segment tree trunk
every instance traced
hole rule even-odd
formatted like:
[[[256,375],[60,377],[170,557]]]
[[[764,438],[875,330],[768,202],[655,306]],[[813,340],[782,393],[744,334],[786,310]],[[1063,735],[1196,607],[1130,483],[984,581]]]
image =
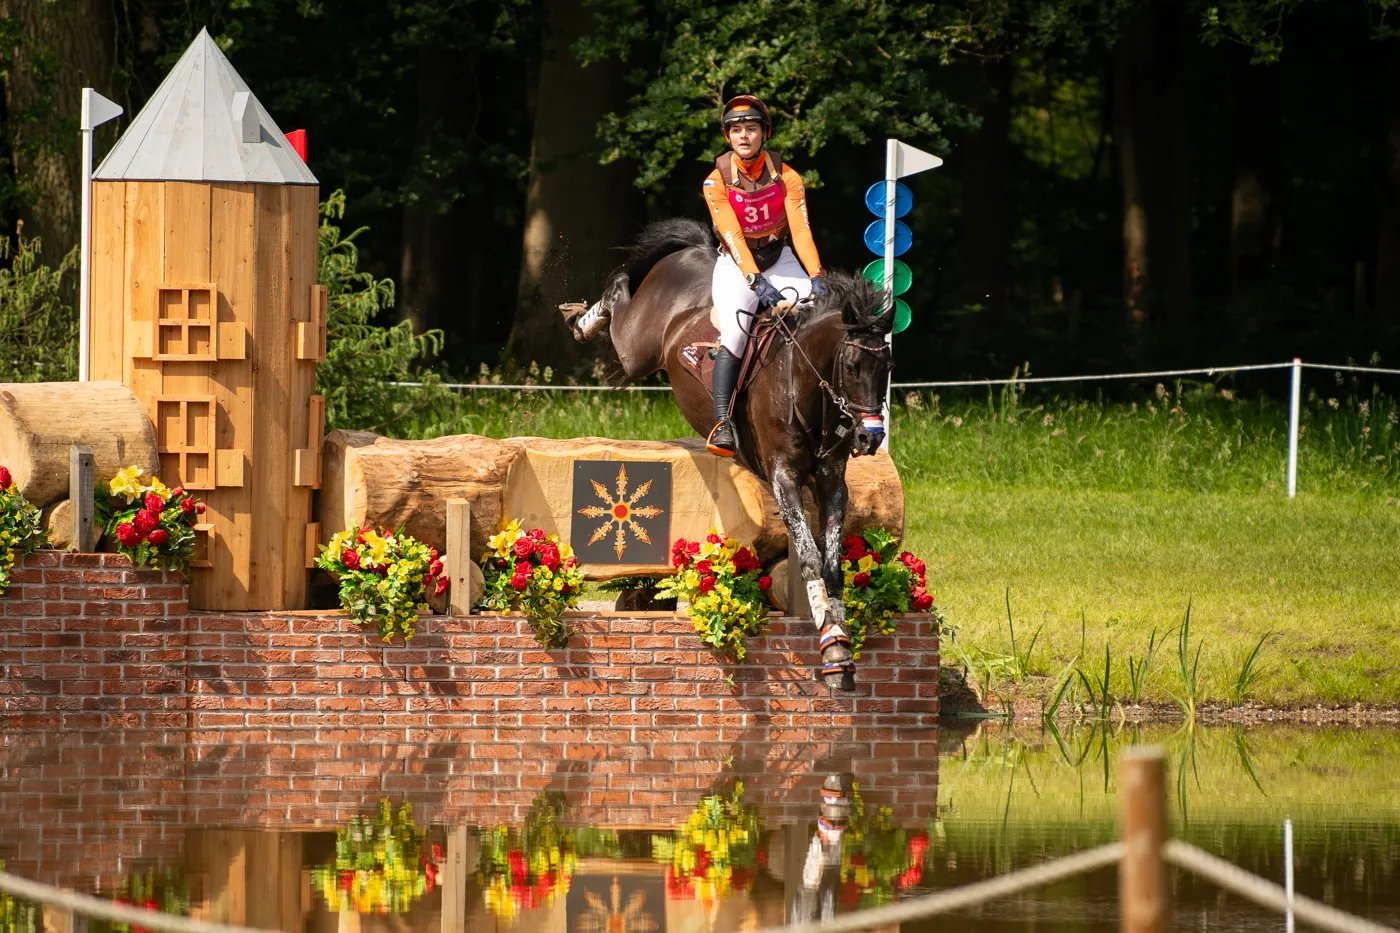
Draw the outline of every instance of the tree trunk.
[[[69,495],[69,447],[75,443],[92,447],[97,478],[107,481],[118,471],[134,464],[146,471],[146,477],[154,476],[159,469],[154,427],[146,410],[129,387],[113,382],[0,384],[0,463],[10,468],[17,490],[38,508],[45,506]]]
[[[1139,346],[1150,328],[1165,343],[1182,352],[1191,347],[1190,207],[1190,154],[1187,142],[1185,67],[1186,21],[1181,5],[1171,0],[1152,0],[1132,18],[1115,49],[1115,133],[1118,144],[1123,200],[1123,286],[1127,320]]]
[[[1384,174],[1380,182],[1375,273],[1374,316],[1381,322],[1400,322],[1400,104],[1387,96]],[[1388,70],[1394,80],[1400,76],[1400,45],[1391,41],[1386,51],[1390,61]],[[1358,301],[1358,309],[1364,313],[1364,301]]]
[[[79,242],[81,194],[78,118],[82,87],[92,87],[110,98],[119,98],[113,87],[115,28],[110,4],[102,0],[0,0],[0,16],[18,22],[24,37],[14,48],[11,67],[5,78],[6,128],[15,177],[27,206],[21,209],[28,236],[41,238],[45,261],[53,265]]]
[[[1268,279],[1271,266],[1281,245],[1281,228],[1276,199],[1279,182],[1279,75],[1277,66],[1250,64],[1248,49],[1231,48],[1227,68],[1226,101],[1232,162],[1230,233],[1230,285],[1232,298]]]
[[[574,462],[581,460],[670,462],[670,499],[645,500],[667,514],[670,538],[701,539],[714,526],[753,546],[761,559],[772,560],[787,552],[787,531],[770,490],[748,470],[706,452],[700,438],[663,442],[581,438],[569,439],[523,438],[499,440],[473,435],[449,436],[426,440],[403,440],[381,437],[370,432],[334,430],[323,444],[324,477],[317,516],[325,542],[334,533],[352,527],[399,528],[440,551],[446,546],[446,502],[455,497],[471,502],[471,547],[475,560],[491,535],[509,519],[519,519],[527,528],[538,526],[569,541],[574,511],[581,506],[573,501]],[[849,499],[844,535],[857,534],[876,524],[901,538],[904,527],[904,500],[897,469],[887,453],[851,459],[846,470]],[[589,580],[656,572],[653,565],[585,565]],[[816,511],[809,494],[803,494],[809,522],[816,523]]]
[[[435,192],[433,178],[419,177],[409,185],[414,199],[404,207],[398,299],[401,315],[412,322],[416,331],[450,327],[453,331],[469,335],[475,331],[475,320],[462,320],[464,289],[451,287],[457,281],[461,266],[460,205]],[[453,92],[456,82],[452,58],[441,46],[425,45],[420,48],[416,64],[418,109],[415,130],[415,152],[420,155],[440,155],[444,146],[466,145],[452,129],[467,124],[462,109],[469,96]]]
[[[982,121],[980,128],[967,136],[960,147],[962,167],[962,248],[963,304],[983,306],[981,333],[995,335],[1003,326],[1010,273],[1010,220],[1009,181],[1011,150],[1009,139],[1012,65],[1008,56],[985,63],[979,76],[979,95],[972,108]]]
[[[598,63],[584,69],[569,47],[591,28],[591,14],[581,0],[547,0],[543,61],[540,65],[517,310],[506,354],[517,362],[567,367],[582,359],[587,351],[572,338],[556,307],[561,303],[595,298],[607,273],[621,263],[620,251],[641,215],[641,197],[632,183],[632,174],[624,164],[599,165],[595,127],[603,114],[625,102],[626,92],[619,63]]]

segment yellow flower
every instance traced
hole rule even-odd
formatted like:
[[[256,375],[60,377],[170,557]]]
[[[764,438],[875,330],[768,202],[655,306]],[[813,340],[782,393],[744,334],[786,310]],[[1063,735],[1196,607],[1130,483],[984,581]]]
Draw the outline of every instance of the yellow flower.
[[[388,559],[389,543],[375,532],[371,530],[365,532],[364,543],[367,549],[365,556],[366,560],[372,565],[377,566],[385,563]]]
[[[140,476],[145,472],[140,468],[133,465],[118,472],[109,484],[109,489],[113,495],[120,495],[129,503],[135,501],[141,494]]]
[[[874,560],[868,553],[860,558],[858,563],[858,567],[861,572],[869,572],[876,565]]]
[[[149,491],[156,493],[162,500],[168,500],[171,495],[171,490],[161,482],[159,478],[153,476],[150,486],[148,487]]]

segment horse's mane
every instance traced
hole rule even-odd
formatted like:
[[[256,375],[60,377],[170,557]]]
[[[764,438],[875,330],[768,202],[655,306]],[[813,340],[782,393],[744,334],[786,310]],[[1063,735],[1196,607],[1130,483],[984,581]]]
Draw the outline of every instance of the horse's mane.
[[[883,313],[883,292],[877,290],[862,276],[833,271],[824,274],[828,292],[816,301],[816,313],[811,319],[823,317],[830,313],[840,313],[843,327],[857,336],[884,336],[891,331],[894,321],[894,312]]]
[[[671,218],[654,222],[646,226],[628,250],[623,268],[633,289],[637,287],[654,266],[664,257],[683,249],[696,247],[713,249],[716,243],[710,228],[699,221],[689,218]]]

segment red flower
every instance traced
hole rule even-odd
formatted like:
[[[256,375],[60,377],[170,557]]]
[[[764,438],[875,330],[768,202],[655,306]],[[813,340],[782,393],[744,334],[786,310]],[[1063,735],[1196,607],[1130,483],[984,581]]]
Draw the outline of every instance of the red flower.
[[[206,509],[205,503],[201,501],[197,503],[196,507],[196,511],[200,514],[204,514]]]
[[[11,473],[7,467],[0,466],[0,489],[9,489],[13,482]]]
[[[710,533],[706,539],[708,543],[715,544],[722,544],[723,538],[716,533]]]
[[[444,568],[441,560],[434,558],[429,565],[428,570],[428,577],[437,577],[443,573]]]
[[[140,542],[142,535],[131,522],[123,522],[118,525],[116,532],[117,537],[120,544],[126,547],[134,547]]]
[[[870,577],[868,573],[860,572],[854,575],[852,583],[855,587],[863,588],[868,586],[870,583]]]
[[[567,568],[574,568],[577,564],[577,557],[571,556],[564,560],[563,565]]]
[[[516,557],[522,559],[528,558],[535,551],[535,542],[527,536],[518,538],[514,543],[513,547],[513,551]]]
[[[429,560],[434,561],[438,560],[440,555],[436,548],[430,548],[429,555]]]
[[[760,568],[760,563],[747,547],[741,547],[736,552],[733,559],[736,569],[741,573],[745,573]]]
[[[184,495],[185,491],[182,486],[177,486],[171,490],[171,495],[172,499],[177,499]]]
[[[695,565],[695,570],[703,576],[711,574],[713,569],[712,561],[706,560],[700,560]]]
[[[562,585],[561,591],[561,595],[568,595],[572,591],[572,587],[567,583]]]
[[[143,536],[156,527],[159,523],[159,519],[157,514],[147,509],[140,509],[134,517],[134,523],[138,531]]]
[[[761,592],[766,592],[771,588],[772,582],[772,578],[769,576],[760,576],[758,579],[758,586]]]
[[[843,548],[849,551],[855,549],[863,551],[865,546],[863,538],[857,535],[852,535],[843,540]]]
[[[363,544],[365,542],[368,529],[358,529],[357,531],[356,538],[357,542]]]
[[[183,513],[187,515],[194,512],[196,508],[196,503],[192,500],[188,498],[180,499],[180,507]]]
[[[165,543],[168,539],[168,535],[166,531],[157,527],[148,534],[148,541],[153,545],[158,546]]]
[[[514,850],[508,853],[508,864],[511,881],[513,886],[523,886],[526,881],[526,868],[523,853],[519,850]]]
[[[700,579],[698,588],[701,593],[708,593],[713,589],[716,583],[716,580],[714,576],[705,576]]]
[[[551,542],[546,542],[539,547],[540,562],[552,572],[558,569],[560,561],[560,554],[558,546]]]
[[[676,540],[671,551],[672,564],[678,568],[683,566],[688,560],[687,542],[682,538]]]
[[[538,542],[543,542],[547,540],[547,534],[542,528],[533,528],[528,531],[526,536],[531,539]]]
[[[445,577],[438,577],[435,585],[434,594],[440,596],[448,589],[448,582]]]
[[[914,609],[918,611],[926,611],[933,606],[933,597],[921,586],[913,588],[911,602]]]
[[[358,552],[351,548],[345,548],[341,554],[341,560],[344,566],[352,570],[359,569],[360,565],[360,558]]]
[[[165,503],[156,493],[148,493],[144,499],[145,508],[150,511],[157,514],[163,510]]]

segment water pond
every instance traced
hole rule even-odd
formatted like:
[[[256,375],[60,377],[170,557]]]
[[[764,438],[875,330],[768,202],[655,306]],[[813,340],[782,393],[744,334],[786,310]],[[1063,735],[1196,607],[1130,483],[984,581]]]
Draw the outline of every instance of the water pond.
[[[1400,730],[1284,727],[1075,729],[1062,734],[981,724],[912,732],[771,730],[693,733],[652,730],[357,730],[230,733],[189,731],[6,734],[0,737],[0,858],[13,873],[178,914],[275,930],[335,933],[482,930],[648,933],[747,930],[854,911],[992,876],[1115,839],[1113,762],[1123,746],[1148,741],[1169,749],[1173,832],[1268,879],[1283,879],[1283,819],[1292,820],[1298,892],[1383,923],[1400,924]],[[1117,930],[1116,873],[1108,868],[1028,895],[904,927],[917,930]],[[1283,920],[1187,875],[1174,873],[1175,925],[1180,930],[1283,930]],[[0,933],[56,930],[62,925],[42,908],[0,901]]]

